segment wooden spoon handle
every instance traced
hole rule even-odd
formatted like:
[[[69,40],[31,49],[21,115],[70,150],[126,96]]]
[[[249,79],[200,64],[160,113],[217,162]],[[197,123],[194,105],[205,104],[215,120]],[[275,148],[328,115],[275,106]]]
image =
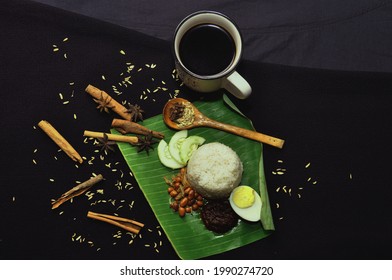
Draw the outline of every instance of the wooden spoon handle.
[[[203,122],[203,126],[206,126],[214,128],[231,133],[237,135],[263,143],[279,148],[283,148],[284,140],[264,134],[251,130],[246,129],[231,125],[222,123],[216,121],[210,120],[206,120]]]

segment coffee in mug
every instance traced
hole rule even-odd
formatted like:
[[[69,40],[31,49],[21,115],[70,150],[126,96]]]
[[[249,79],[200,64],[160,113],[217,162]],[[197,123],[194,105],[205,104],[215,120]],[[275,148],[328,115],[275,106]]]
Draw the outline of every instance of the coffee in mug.
[[[226,16],[220,13],[211,11],[201,11],[190,15],[183,20],[177,27],[174,38],[173,46],[176,68],[179,75],[184,84],[194,90],[201,92],[211,92],[223,88],[242,100],[251,94],[251,88],[244,78],[238,74],[235,70],[240,60],[242,52],[242,37],[236,25]]]

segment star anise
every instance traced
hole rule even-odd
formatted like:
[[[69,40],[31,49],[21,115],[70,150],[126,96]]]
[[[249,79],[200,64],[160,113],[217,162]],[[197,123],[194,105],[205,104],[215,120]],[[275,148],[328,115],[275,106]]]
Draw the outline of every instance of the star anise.
[[[152,133],[148,133],[150,134],[142,136],[137,136],[138,138],[138,142],[135,144],[134,145],[138,147],[138,152],[145,151],[146,151],[147,155],[149,155],[149,150],[154,150],[153,144],[157,143],[158,141],[154,139]]]
[[[103,97],[103,93],[101,91],[101,97],[98,99],[94,99],[95,102],[99,104],[96,108],[100,110],[100,112],[105,111],[107,113],[109,113],[109,109],[111,109],[115,107],[109,105],[113,98],[106,96],[106,98]]]
[[[113,152],[115,151],[113,147],[111,147],[117,143],[115,141],[111,141],[108,139],[108,135],[105,133],[102,135],[105,137],[101,138],[97,138],[97,140],[100,142],[96,145],[100,147],[101,147],[101,153],[103,150],[106,154],[109,150]]]
[[[143,120],[143,114],[144,110],[142,110],[140,106],[136,104],[134,105],[127,103],[128,107],[125,112],[125,113],[129,113],[131,116],[131,121],[132,119],[135,123],[136,122],[140,119],[142,122]]]

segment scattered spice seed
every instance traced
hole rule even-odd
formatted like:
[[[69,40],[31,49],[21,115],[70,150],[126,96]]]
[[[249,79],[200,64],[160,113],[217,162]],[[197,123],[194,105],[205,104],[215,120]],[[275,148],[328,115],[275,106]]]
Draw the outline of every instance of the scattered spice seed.
[[[125,55],[126,54],[124,50],[120,50],[120,54]]]
[[[305,168],[309,168],[311,164],[310,162],[306,164]]]

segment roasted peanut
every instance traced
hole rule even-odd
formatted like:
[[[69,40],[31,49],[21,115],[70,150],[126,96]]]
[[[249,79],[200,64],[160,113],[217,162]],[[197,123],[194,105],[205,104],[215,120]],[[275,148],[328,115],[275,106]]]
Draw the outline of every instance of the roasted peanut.
[[[173,201],[170,205],[170,206],[174,211],[178,211],[179,206],[177,201]]]
[[[172,190],[170,193],[170,196],[174,198],[175,197],[179,194],[178,193],[176,190]]]
[[[178,211],[180,217],[184,217],[186,212],[185,208],[184,207],[180,207],[179,206]]]
[[[191,189],[188,194],[188,198],[191,199],[193,199],[195,196],[195,191],[192,189]]]
[[[188,204],[188,199],[189,198],[185,197],[180,201],[180,206],[183,207],[187,206]]]

